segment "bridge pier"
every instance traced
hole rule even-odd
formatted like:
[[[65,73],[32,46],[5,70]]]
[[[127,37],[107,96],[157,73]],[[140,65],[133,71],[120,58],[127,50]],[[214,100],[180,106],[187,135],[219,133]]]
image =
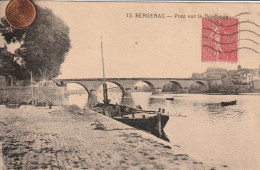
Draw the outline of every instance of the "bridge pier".
[[[188,87],[184,88],[183,89],[183,93],[190,93],[190,88]]]
[[[156,92],[152,94],[161,94],[162,92],[162,88],[161,87],[157,87],[156,90]]]
[[[98,104],[97,103],[97,91],[95,90],[90,90],[88,100],[88,105],[91,106]]]
[[[133,106],[134,104],[131,92],[131,88],[125,88],[125,92],[123,93],[122,98],[121,104],[129,106]]]
[[[162,88],[161,87],[157,87],[157,89],[156,87],[154,91],[152,91],[152,95],[161,94],[162,92]]]

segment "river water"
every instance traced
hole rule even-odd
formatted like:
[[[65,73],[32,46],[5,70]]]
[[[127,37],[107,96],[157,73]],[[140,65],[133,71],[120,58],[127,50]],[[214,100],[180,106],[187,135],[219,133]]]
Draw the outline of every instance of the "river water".
[[[179,145],[181,149],[192,157],[198,160],[206,163],[210,165],[218,165],[222,166],[226,165],[228,169],[260,170],[260,94],[232,95],[217,95],[195,94],[169,94],[154,96],[150,93],[140,92],[133,92],[132,94],[135,105],[141,105],[143,109],[152,110],[157,110],[158,108],[162,108],[166,109],[166,113],[170,115],[170,118],[164,130],[171,143],[175,145]],[[77,104],[82,107],[85,106],[87,99],[87,94],[85,95],[71,95],[70,100],[71,104]],[[230,101],[233,100],[237,100],[237,105],[222,107],[220,104],[221,101]],[[121,98],[116,94],[109,94],[114,103],[120,103]],[[163,100],[167,97],[174,97],[174,101]],[[98,100],[102,101],[101,96],[98,96]]]

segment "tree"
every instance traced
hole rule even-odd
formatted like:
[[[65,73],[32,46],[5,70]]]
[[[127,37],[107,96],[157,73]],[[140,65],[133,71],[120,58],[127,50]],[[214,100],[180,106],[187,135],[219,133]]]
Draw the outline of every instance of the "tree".
[[[60,74],[60,69],[61,65],[64,61],[67,53],[71,48],[69,34],[69,27],[58,17],[54,15],[50,9],[39,7],[41,6],[36,6],[37,12],[37,17],[34,23],[29,27],[25,29],[15,29],[10,26],[5,18],[1,18],[0,27],[0,32],[8,44],[17,42],[21,43],[20,49],[17,49],[15,53],[17,57],[21,57],[22,60],[26,69],[33,72],[34,77],[37,77],[41,79],[50,79],[55,77]]]
[[[14,78],[20,80],[25,80],[30,77],[30,75],[28,71],[24,66],[23,64],[19,62],[19,57],[16,57],[16,55],[11,53],[7,51],[7,47],[5,46],[4,48],[0,48],[0,75],[2,75],[6,77],[6,79],[10,81],[12,86],[14,79]]]
[[[7,47],[5,46],[4,48],[0,48],[0,74],[6,77],[7,78],[12,77],[14,74],[14,55],[7,51]]]

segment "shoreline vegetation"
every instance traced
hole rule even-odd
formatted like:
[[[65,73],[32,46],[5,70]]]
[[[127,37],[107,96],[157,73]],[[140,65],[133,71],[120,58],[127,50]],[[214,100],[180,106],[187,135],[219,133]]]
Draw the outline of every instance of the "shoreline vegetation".
[[[0,106],[0,143],[2,143],[3,162],[6,169],[51,169],[55,168],[62,169],[143,169],[217,169],[215,164],[210,166],[203,162],[197,161],[182,153],[180,147],[171,144],[143,131],[131,127],[110,118],[87,109],[81,109],[74,105],[70,106],[56,106],[51,109],[45,108],[39,108],[31,106],[22,106],[18,109],[10,109]]]

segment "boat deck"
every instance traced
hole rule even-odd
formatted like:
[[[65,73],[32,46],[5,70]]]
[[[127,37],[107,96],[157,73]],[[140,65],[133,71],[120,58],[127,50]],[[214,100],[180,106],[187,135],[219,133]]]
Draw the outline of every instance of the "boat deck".
[[[119,116],[114,117],[116,118],[136,118],[136,119],[140,118],[140,119],[153,117],[158,115],[156,114],[158,113],[152,112],[149,113],[145,112],[140,112],[142,113],[137,113],[125,115],[123,117]],[[134,114],[134,117],[133,116]]]

